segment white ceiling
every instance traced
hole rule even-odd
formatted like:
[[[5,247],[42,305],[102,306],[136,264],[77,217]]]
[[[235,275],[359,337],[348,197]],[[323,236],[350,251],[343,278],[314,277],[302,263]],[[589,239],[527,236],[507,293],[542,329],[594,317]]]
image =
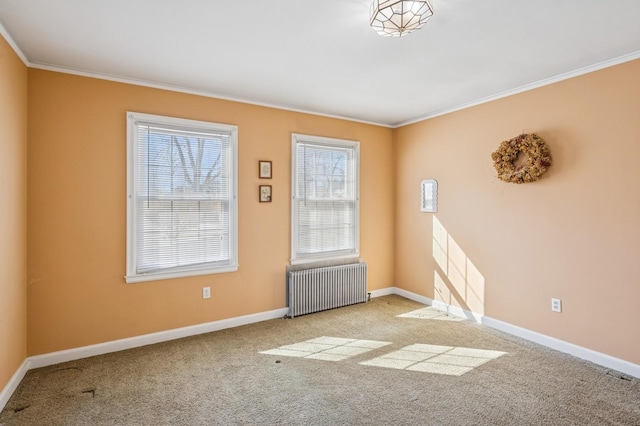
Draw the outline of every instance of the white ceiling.
[[[432,0],[435,14],[420,31],[401,38],[383,38],[368,27],[369,0],[0,0],[0,30],[15,44],[30,66],[80,73],[261,104],[393,126],[411,122],[580,73],[640,57],[640,0],[483,0]]]

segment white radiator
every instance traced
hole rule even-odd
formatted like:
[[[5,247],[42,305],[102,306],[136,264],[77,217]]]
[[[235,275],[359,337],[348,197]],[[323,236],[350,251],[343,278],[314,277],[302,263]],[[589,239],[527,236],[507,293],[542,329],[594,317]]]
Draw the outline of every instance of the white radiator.
[[[367,302],[367,263],[356,263],[343,265],[289,271],[287,279],[287,299],[290,317],[326,310],[358,303]]]

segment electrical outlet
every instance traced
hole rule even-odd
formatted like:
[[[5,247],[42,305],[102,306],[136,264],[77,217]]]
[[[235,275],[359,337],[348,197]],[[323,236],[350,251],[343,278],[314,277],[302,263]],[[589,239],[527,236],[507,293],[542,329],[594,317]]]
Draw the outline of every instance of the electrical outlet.
[[[552,298],[551,301],[551,310],[554,312],[562,313],[562,304],[561,299]]]
[[[210,288],[211,287],[203,287],[202,291],[202,295],[203,299],[208,299],[211,297]]]

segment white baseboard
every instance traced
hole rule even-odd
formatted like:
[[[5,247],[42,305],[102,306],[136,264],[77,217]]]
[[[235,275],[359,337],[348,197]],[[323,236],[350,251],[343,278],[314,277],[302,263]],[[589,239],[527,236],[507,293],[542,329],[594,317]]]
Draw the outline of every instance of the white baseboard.
[[[29,368],[38,368],[79,359],[153,344],[216,331],[283,317],[288,313],[288,309],[284,308],[271,311],[232,318],[149,334],[66,350],[29,357]]]
[[[378,297],[396,294],[396,288],[394,287],[387,287],[387,288],[376,290],[368,291],[372,298],[376,298]]]
[[[426,304],[455,316],[465,318],[481,324],[559,351],[629,375],[640,379],[640,365],[605,354],[552,337],[514,325],[450,305],[440,301],[430,299],[425,297],[396,287],[394,293],[420,303]]]
[[[283,317],[288,314],[288,307],[270,311],[190,326],[77,348],[29,357],[25,360],[0,393],[0,411],[3,409],[28,370],[80,359],[192,336]],[[526,329],[435,300],[397,287],[389,287],[370,291],[371,297],[378,297],[395,294],[420,303],[431,306],[449,313],[525,339],[620,372],[640,379],[640,366],[630,362]]]
[[[394,287],[394,292],[392,293],[417,302],[427,305],[431,306],[434,302],[434,300],[425,296],[419,295],[415,293],[396,287]]]
[[[583,347],[552,337],[498,320],[488,317],[483,317],[482,324],[507,333],[571,355],[594,363],[629,375],[640,379],[640,365],[605,354]]]
[[[0,392],[0,412],[2,411],[11,397],[26,374],[30,368],[28,357],[13,375],[9,381],[4,388]]]
[[[481,324],[484,316],[474,312],[466,310],[460,307],[449,305],[445,303],[440,301],[434,300],[432,306],[437,309],[444,311],[451,315],[468,319],[477,323]]]
[[[80,359],[163,342],[221,330],[273,319],[282,318],[289,312],[288,308],[284,308],[265,312],[227,319],[180,328],[128,338],[92,345],[35,356],[27,358],[0,393],[0,410],[1,412],[28,370]]]

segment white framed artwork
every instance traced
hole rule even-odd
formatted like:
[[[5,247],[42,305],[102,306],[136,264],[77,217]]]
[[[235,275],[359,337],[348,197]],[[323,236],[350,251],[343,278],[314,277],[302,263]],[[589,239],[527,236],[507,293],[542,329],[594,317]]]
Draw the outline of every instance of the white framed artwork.
[[[426,179],[421,182],[421,212],[437,212],[438,183],[435,179]]]

